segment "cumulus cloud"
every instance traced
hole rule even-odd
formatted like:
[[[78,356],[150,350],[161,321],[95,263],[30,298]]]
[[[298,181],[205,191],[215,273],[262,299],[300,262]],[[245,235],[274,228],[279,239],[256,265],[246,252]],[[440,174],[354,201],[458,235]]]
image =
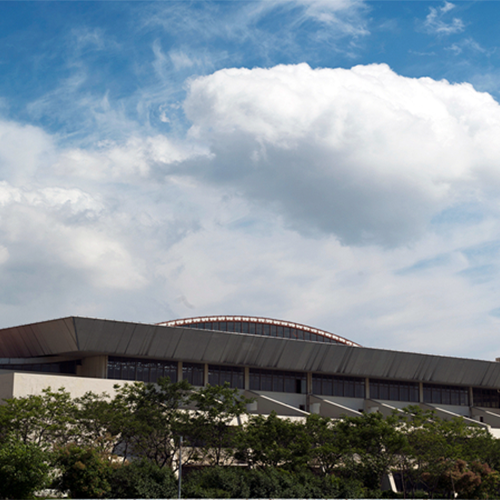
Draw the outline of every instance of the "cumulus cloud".
[[[349,69],[315,69],[302,65],[249,70],[227,69],[189,82],[185,110],[192,125],[186,137],[131,133],[127,141],[100,141],[85,147],[64,146],[41,129],[0,121],[0,281],[0,314],[4,325],[74,314],[150,322],[203,314],[252,314],[293,320],[329,330],[365,345],[439,353],[494,357],[487,341],[498,331],[500,296],[494,285],[500,277],[500,248],[498,151],[499,106],[492,98],[467,85],[402,77],[383,65],[359,66]]]
[[[185,105],[186,114],[193,123],[190,134],[210,147],[213,158],[192,166],[192,172],[216,183],[224,184],[254,201],[275,208],[292,227],[304,234],[317,232],[336,235],[346,244],[379,244],[390,246],[402,244],[420,236],[440,211],[467,198],[471,190],[484,188],[485,175],[498,179],[497,159],[500,151],[496,137],[500,131],[500,107],[489,95],[477,92],[468,84],[452,84],[427,78],[414,79],[398,75],[385,65],[357,66],[351,69],[312,69],[305,64],[264,69],[228,69],[191,81]]]

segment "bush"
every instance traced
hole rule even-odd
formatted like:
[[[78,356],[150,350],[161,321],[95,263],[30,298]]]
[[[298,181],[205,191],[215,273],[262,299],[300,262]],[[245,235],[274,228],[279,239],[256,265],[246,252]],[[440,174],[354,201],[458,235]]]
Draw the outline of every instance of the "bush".
[[[0,498],[22,499],[32,498],[36,490],[41,490],[47,486],[49,479],[49,466],[47,463],[47,454],[37,446],[33,444],[26,444],[16,441],[8,440],[0,446]]]
[[[172,470],[166,467],[162,468],[150,461],[146,460],[138,460],[122,466],[114,470],[111,476],[110,481],[111,491],[108,498],[173,498],[177,496],[177,480]]]
[[[62,492],[68,494],[70,498],[103,498],[108,496],[111,490],[109,480],[112,473],[113,467],[109,460],[94,449],[81,447],[72,444],[58,450],[55,461],[62,474],[54,481],[54,486]]]
[[[366,491],[358,481],[345,480],[331,476],[323,477],[318,477],[308,470],[293,472],[275,468],[268,468],[263,470],[236,468],[213,467],[191,473],[184,482],[183,493],[183,498],[325,498],[365,498]]]

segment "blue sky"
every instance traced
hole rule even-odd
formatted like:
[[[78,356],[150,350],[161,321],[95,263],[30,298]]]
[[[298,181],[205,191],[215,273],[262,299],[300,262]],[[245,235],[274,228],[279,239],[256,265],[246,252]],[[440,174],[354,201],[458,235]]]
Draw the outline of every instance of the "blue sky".
[[[492,359],[500,354],[496,340],[500,322],[500,203],[500,105],[499,2],[358,1],[344,0],[264,0],[260,1],[0,2],[0,294],[0,327],[72,315],[150,322],[210,314],[247,314],[287,319],[323,328],[369,346]]]

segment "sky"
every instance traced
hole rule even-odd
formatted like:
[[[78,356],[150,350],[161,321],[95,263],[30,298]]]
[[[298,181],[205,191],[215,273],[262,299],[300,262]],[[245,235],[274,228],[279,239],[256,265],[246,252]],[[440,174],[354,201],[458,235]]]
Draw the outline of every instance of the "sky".
[[[34,1],[0,1],[0,328],[74,315],[149,323],[202,315],[249,315],[287,320],[327,330],[364,346],[493,360],[500,355],[500,35],[500,1],[233,0],[199,1]]]

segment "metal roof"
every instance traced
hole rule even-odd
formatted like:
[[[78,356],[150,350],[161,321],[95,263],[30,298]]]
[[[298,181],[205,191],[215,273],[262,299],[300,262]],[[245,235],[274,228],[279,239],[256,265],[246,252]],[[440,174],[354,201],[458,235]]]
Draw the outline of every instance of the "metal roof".
[[[430,382],[444,384],[500,388],[500,363],[486,361],[402,352],[309,341],[302,341],[249,334],[213,331],[77,317],[71,317],[9,328],[0,330],[0,358],[23,358],[70,355],[76,358],[99,354],[175,360],[290,370],[398,380]]]
[[[222,316],[204,316],[180,319],[158,323],[161,326],[183,326],[187,327],[201,323],[220,322],[250,323],[272,325],[280,326],[290,328],[307,332],[327,338],[339,343],[352,346],[361,346],[358,344],[345,338],[332,333],[305,325],[292,322],[269,318],[248,316]],[[232,330],[223,330],[227,332]]]

